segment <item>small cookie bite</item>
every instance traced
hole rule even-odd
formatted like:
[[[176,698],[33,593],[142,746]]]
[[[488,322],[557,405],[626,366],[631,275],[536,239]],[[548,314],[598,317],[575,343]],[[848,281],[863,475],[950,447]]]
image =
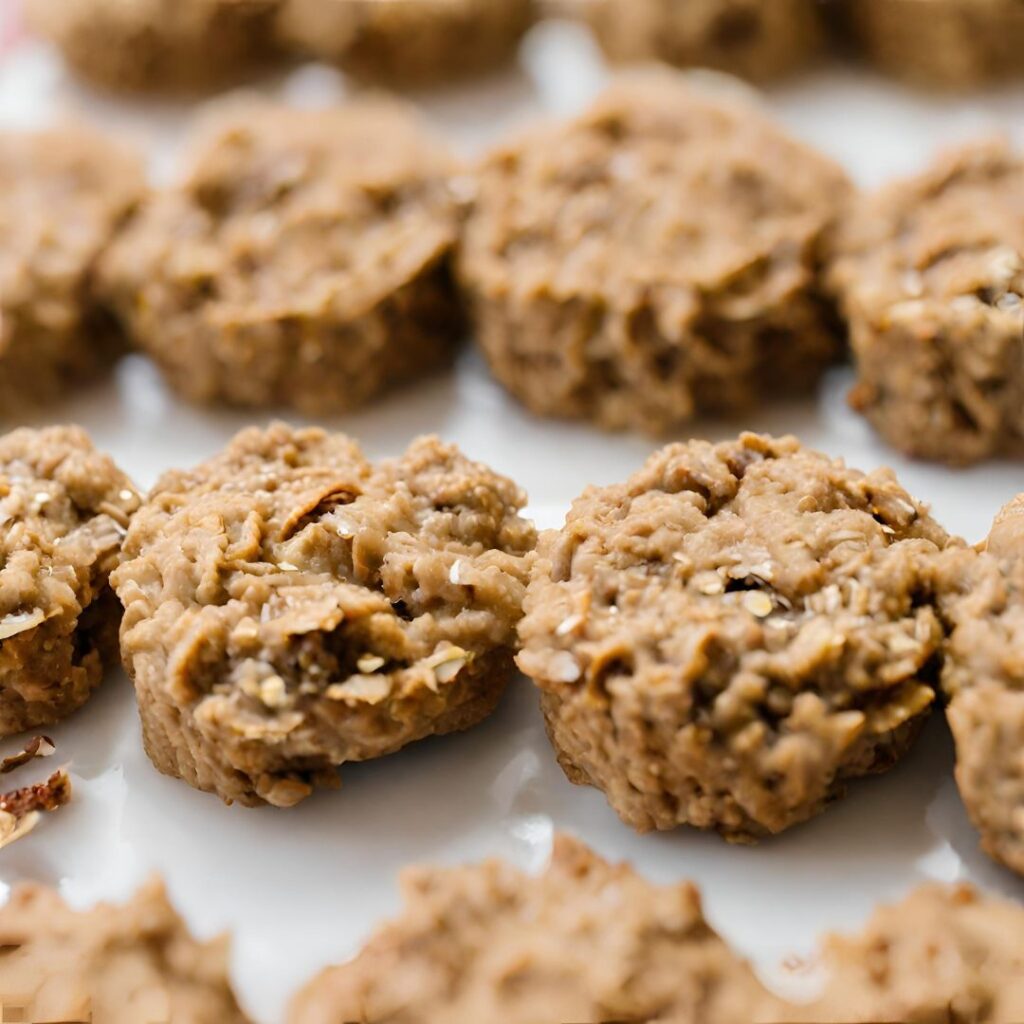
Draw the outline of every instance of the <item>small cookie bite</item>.
[[[849,401],[892,446],[911,456],[963,465],[997,455],[1024,456],[1024,260],[1024,163],[1005,141],[993,141],[950,152],[921,176],[891,185],[853,205],[838,234],[829,278],[848,322],[858,379]]]
[[[926,884],[897,904],[878,908],[860,934],[829,936],[819,957],[825,984],[823,995],[808,1006],[792,1007],[785,1020],[842,1024],[867,1021],[962,1022],[973,1024],[1005,1024],[1024,1019],[1024,909],[1014,902],[988,897],[968,885],[947,886]]]
[[[281,33],[300,52],[338,64],[343,70],[365,80],[407,87],[424,86],[491,71],[510,59],[536,14],[534,0],[284,0],[279,21]]]
[[[262,67],[277,51],[273,24],[281,0],[133,0],[24,0],[28,26],[55,44],[74,73],[101,87],[119,92],[188,92],[222,86]]]
[[[53,427],[42,430],[20,429],[0,437],[0,737],[57,722],[82,706],[101,679],[105,667],[117,661],[117,636],[120,608],[108,584],[128,523],[141,502],[134,486],[109,458],[96,451],[85,432],[75,427]]]
[[[778,1002],[761,987],[750,968],[715,934],[703,917],[699,893],[690,883],[656,888],[624,864],[610,865],[577,841],[559,835],[549,867],[535,878],[498,861],[448,869],[416,868],[403,875],[404,913],[378,930],[354,961],[322,972],[294,999],[288,1024],[331,1024],[352,1019],[374,1024],[472,1024],[497,1020],[505,1024],[552,1024],[569,1021],[663,1021],[675,1024],[732,1024],[782,1019]]]
[[[660,60],[679,66],[713,68],[756,80],[769,79],[797,70],[813,61],[823,47],[824,37],[821,12],[815,0],[637,0],[580,0],[605,54],[614,61]]]
[[[624,77],[574,121],[538,129],[492,153],[479,168],[476,198],[465,224],[457,266],[476,320],[478,339],[497,379],[529,409],[541,415],[590,419],[606,427],[665,432],[699,414],[742,411],[767,397],[808,391],[841,350],[832,311],[819,286],[822,240],[850,190],[840,168],[787,136],[750,103],[695,91],[675,72],[655,72]]]
[[[456,204],[446,180],[454,165],[445,150],[425,133],[405,107],[386,101],[369,100],[329,110],[298,110],[266,103],[234,105],[213,120],[197,141],[190,172],[180,184],[154,196],[103,260],[101,283],[139,346],[157,362],[172,389],[193,402],[255,407],[291,406],[311,415],[339,413],[364,403],[387,389],[448,365],[464,333],[463,315],[450,274],[449,257],[456,238]]]
[[[1022,74],[1021,54],[1024,49],[1024,10],[1016,0],[843,0],[842,10],[855,45],[873,64],[886,73],[920,86],[949,89],[966,89]]]
[[[69,909],[55,890],[32,883],[16,887],[6,905],[0,909],[0,941],[5,953],[0,959],[0,994],[5,1010],[21,1011],[23,1021],[101,1021],[105,1024],[139,1024],[143,1021],[172,1021],[176,1024],[248,1024],[229,985],[227,941],[198,943],[168,902],[163,886],[155,882],[145,886],[124,905],[101,904],[86,912]]]
[[[126,609],[121,634],[122,655],[136,687],[146,749],[157,768],[232,802],[291,806],[310,794],[314,784],[335,785],[337,765],[383,756],[426,736],[467,729],[491,714],[513,669],[513,645],[536,532],[518,513],[526,498],[513,484],[434,438],[419,438],[402,457],[371,465],[348,437],[278,425],[241,432],[224,452],[192,470],[167,473],[158,484],[130,529],[114,585]]]
[[[968,814],[980,833],[983,847],[994,859],[1024,875],[1024,668],[1024,494],[1000,513],[985,544],[978,550],[951,550],[941,563],[940,585],[941,607],[950,629],[941,681],[948,700],[947,717],[956,743],[956,780]]]
[[[745,434],[737,442],[673,444],[656,453],[627,483],[589,490],[574,503],[563,529],[542,534],[520,626],[519,667],[538,685],[550,737],[569,780],[599,787],[624,822],[641,831],[688,825],[717,831],[729,841],[752,842],[809,819],[842,794],[849,779],[889,769],[909,748],[933,701],[943,629],[928,597],[929,569],[948,538],[920,503],[911,498],[887,469],[866,475],[788,439]]]
[[[56,399],[76,384],[100,375],[124,349],[123,337],[94,291],[93,275],[97,260],[124,219],[141,197],[144,187],[143,163],[129,150],[88,130],[71,125],[38,132],[0,131],[0,318],[0,419],[10,420],[22,411]]]

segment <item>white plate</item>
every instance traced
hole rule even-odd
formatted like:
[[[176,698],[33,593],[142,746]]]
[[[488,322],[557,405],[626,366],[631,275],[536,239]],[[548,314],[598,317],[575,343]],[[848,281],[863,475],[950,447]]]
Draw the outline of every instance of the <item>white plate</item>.
[[[570,829],[610,857],[631,859],[652,880],[691,878],[702,884],[712,922],[769,975],[786,954],[808,952],[822,929],[856,926],[878,901],[896,898],[922,879],[968,879],[1024,899],[1024,885],[982,856],[953,784],[950,737],[938,716],[906,761],[889,775],[855,785],[849,797],[811,823],[749,850],[691,830],[641,838],[620,824],[599,792],[571,787],[555,764],[529,683],[519,681],[493,719],[466,735],[424,743],[380,762],[343,769],[341,791],[321,794],[292,811],[234,809],[155,772],[143,754],[129,682],[115,673],[85,709],[55,731],[60,757],[71,758],[77,799],[0,856],[2,887],[28,877],[53,883],[76,905],[125,896],[154,871],[165,876],[177,905],[200,936],[228,929],[234,934],[233,974],[245,1005],[260,1022],[279,1021],[288,996],[318,969],[352,954],[377,922],[398,909],[395,874],[409,862],[463,862],[497,854],[532,868],[544,863],[553,829]],[[619,480],[637,467],[652,447],[647,440],[532,419],[504,396],[470,352],[455,372],[328,425],[358,436],[372,457],[399,452],[416,433],[436,431],[526,486],[540,526],[558,525],[570,500],[587,484]],[[1024,130],[1024,87],[969,100],[925,99],[860,73],[840,68],[773,92],[769,102],[794,131],[840,159],[867,185],[923,166],[939,145],[995,129]],[[849,370],[833,372],[816,401],[770,407],[740,423],[699,424],[692,433],[722,438],[742,428],[797,433],[807,442],[865,469],[892,463],[909,489],[931,503],[943,524],[973,540],[983,536],[996,509],[1024,487],[1024,467],[1003,463],[957,472],[896,458],[845,406]],[[222,447],[237,429],[267,416],[196,411],[170,398],[148,363],[132,357],[109,385],[76,397],[37,421],[79,421],[145,487],[166,467],[190,464]],[[598,89],[605,72],[585,31],[551,22],[530,35],[519,72],[486,83],[423,98],[427,116],[470,152],[538,112],[574,110]],[[0,56],[0,123],[36,125],[57,115],[85,113],[152,146],[165,170],[184,122],[182,109],[96,98],[71,85],[48,50],[29,43]],[[302,101],[341,94],[341,79],[326,68],[306,68],[267,87]]]

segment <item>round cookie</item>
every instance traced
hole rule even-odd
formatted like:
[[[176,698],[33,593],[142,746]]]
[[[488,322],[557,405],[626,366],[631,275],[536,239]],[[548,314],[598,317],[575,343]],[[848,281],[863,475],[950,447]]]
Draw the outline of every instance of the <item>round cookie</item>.
[[[1024,49],[1024,8],[1015,0],[844,0],[843,11],[856,46],[879,68],[889,74],[923,86],[946,88],[971,88],[999,79],[1019,76],[1022,72],[1021,54]]]
[[[331,1024],[352,1019],[374,1024],[477,1024],[484,1021],[521,1024],[585,1021],[662,1021],[674,1024],[728,1024],[785,1018],[777,1001],[760,986],[750,968],[724,944],[703,919],[699,895],[690,883],[655,888],[624,865],[609,865],[577,841],[559,835],[550,865],[542,875],[533,878],[497,860],[470,867],[409,870],[403,880],[405,907],[402,916],[382,927],[351,963],[324,971],[294,999],[288,1024]]]
[[[587,491],[574,504],[563,529],[542,535],[520,626],[519,666],[539,686],[549,735],[569,779],[601,788],[622,820],[640,831],[688,825],[718,830],[728,841],[753,841],[805,821],[841,795],[849,779],[890,768],[910,746],[934,699],[942,627],[929,599],[932,564],[947,540],[944,532],[886,469],[865,475],[787,439],[744,434],[737,442],[673,444],[658,452],[627,483]]]
[[[68,125],[36,133],[0,132],[0,318],[0,419],[11,419],[24,409],[46,403],[107,368],[124,349],[123,338],[95,295],[91,279],[99,256],[144,189],[143,166],[133,153],[90,131]]]
[[[381,101],[367,101],[329,110],[299,110],[270,105],[233,107],[214,120],[198,142],[190,173],[181,184],[153,197],[106,256],[101,270],[102,286],[127,324],[135,342],[156,360],[172,388],[191,401],[249,406],[291,405],[311,415],[336,414],[365,402],[382,391],[448,364],[464,332],[463,316],[450,275],[449,258],[456,236],[456,205],[446,181],[453,166],[446,152],[423,132],[404,107]]]
[[[541,128],[491,154],[479,168],[477,196],[466,223],[458,262],[460,276],[472,304],[479,341],[497,378],[532,411],[545,415],[592,419],[607,427],[666,431],[700,414],[744,410],[767,396],[808,390],[841,351],[832,310],[819,289],[820,244],[850,189],[838,167],[791,139],[748,103],[716,98],[688,87],[683,76],[667,72],[625,76],[577,120]]]
[[[96,452],[84,431],[70,427],[53,427],[38,431],[22,428],[0,438],[0,737],[59,721],[82,706],[101,680],[105,666],[116,663],[120,608],[108,585],[108,576],[116,563],[125,529],[141,501],[133,485],[108,457]]]
[[[93,1020],[111,1024],[138,1024],[142,1021],[172,1021],[176,1024],[246,1024],[248,1019],[239,1007],[228,983],[228,947],[225,940],[202,944],[193,939],[169,903],[162,885],[150,882],[123,906],[100,905],[82,913],[68,907],[56,891],[34,883],[17,887],[0,913],[0,939],[5,953],[0,959],[0,989],[8,1011],[20,1010],[25,1021]]]
[[[837,235],[829,277],[848,321],[858,376],[850,401],[891,445],[912,456],[962,464],[997,455],[1024,456],[1024,259],[1024,161],[1002,140],[968,146],[948,154],[920,176],[888,186],[854,204]]]
[[[492,712],[513,669],[512,651],[535,535],[532,526],[517,515],[526,498],[513,484],[432,437],[416,440],[402,457],[371,466],[349,438],[279,425],[244,431],[220,454],[195,469],[165,474],[132,524],[114,581],[125,610],[121,634],[122,656],[135,683],[147,752],[160,770],[231,801],[289,806],[310,795],[314,784],[333,785],[338,764],[383,756],[423,737],[469,728]]]
[[[619,0],[582,0],[589,20],[606,55],[616,61],[661,60],[674,65],[709,67],[761,81],[796,70],[813,61],[823,46],[824,36],[820,9],[815,0]]]
[[[189,91],[219,86],[257,69],[276,53],[274,21],[281,0],[112,0],[26,0],[26,17],[31,28],[56,44],[73,71],[104,88],[122,91]]]
[[[535,15],[534,0],[284,0],[280,20],[281,32],[296,48],[313,56],[338,63],[345,70],[360,78],[408,86],[424,85],[492,70],[510,58]]]

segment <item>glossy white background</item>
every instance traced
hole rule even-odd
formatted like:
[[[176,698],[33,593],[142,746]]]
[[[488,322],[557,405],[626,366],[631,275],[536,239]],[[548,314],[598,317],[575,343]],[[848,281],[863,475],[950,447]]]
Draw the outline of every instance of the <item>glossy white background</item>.
[[[377,921],[398,909],[395,875],[408,862],[461,862],[498,854],[533,869],[544,863],[553,829],[573,830],[609,857],[630,859],[653,880],[696,879],[704,889],[709,916],[723,933],[770,975],[786,955],[807,953],[822,929],[856,926],[878,900],[896,898],[921,879],[969,879],[1024,900],[1024,886],[981,855],[951,780],[951,747],[943,721],[935,719],[910,757],[890,775],[856,785],[848,798],[811,823],[753,849],[729,847],[713,836],[688,831],[641,837],[622,827],[599,793],[570,786],[554,763],[529,684],[519,680],[494,718],[469,734],[422,744],[385,760],[343,770],[343,787],[289,811],[233,809],[155,772],[142,753],[130,684],[116,672],[86,708],[57,730],[58,758],[71,760],[76,799],[22,841],[0,852],[0,895],[21,878],[52,882],[76,905],[125,896],[153,871],[165,876],[175,902],[196,932],[206,937],[227,928],[234,933],[233,975],[248,1009],[260,1022],[280,1021],[287,996],[317,969],[351,954]],[[454,372],[327,425],[357,435],[372,456],[395,453],[419,432],[436,431],[526,486],[539,524],[557,526],[569,502],[586,484],[618,480],[636,468],[652,447],[649,441],[532,419],[502,394],[470,351]],[[866,186],[922,166],[939,145],[998,129],[1024,135],[1024,87],[966,99],[935,99],[911,93],[864,73],[837,68],[776,89],[767,101],[793,131],[835,156]],[[798,433],[805,441],[866,469],[888,462],[951,530],[978,540],[998,506],[1024,487],[1024,466],[997,463],[959,472],[903,461],[885,448],[844,405],[849,371],[838,370],[811,402],[769,407],[739,423],[698,423],[691,433],[721,438],[742,428]],[[175,402],[143,359],[125,361],[115,380],[49,411],[35,422],[78,421],[145,487],[168,466],[191,463],[219,449],[238,428],[268,416],[200,411]],[[539,113],[576,110],[599,87],[606,73],[588,35],[574,26],[551,22],[530,34],[518,69],[488,82],[418,97],[427,117],[467,155]],[[156,176],[167,175],[184,119],[182,107],[101,98],[76,88],[44,46],[9,43],[0,53],[0,124],[34,126],[61,116],[88,116],[150,147]],[[308,67],[266,83],[266,88],[302,102],[323,102],[344,94],[344,81],[327,68]],[[0,0],[0,48],[11,8]]]

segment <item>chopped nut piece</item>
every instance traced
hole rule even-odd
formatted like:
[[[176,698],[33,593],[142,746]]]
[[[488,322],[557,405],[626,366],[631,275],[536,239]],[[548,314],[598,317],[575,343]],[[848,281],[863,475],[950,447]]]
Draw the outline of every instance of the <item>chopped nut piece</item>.
[[[56,749],[54,742],[47,736],[37,736],[30,741],[20,753],[3,759],[0,763],[0,774],[7,774],[28,763],[36,757],[47,757],[52,755]]]
[[[765,593],[758,591],[753,591],[745,594],[743,601],[744,607],[752,614],[763,619],[772,613],[774,606],[770,597]]]
[[[65,769],[60,769],[51,775],[47,781],[25,787],[0,795],[0,810],[20,817],[33,811],[53,811],[67,803],[72,795],[71,781]]]
[[[357,659],[357,667],[361,673],[373,673],[385,665],[385,659],[377,655],[370,654],[366,654]]]
[[[0,621],[0,641],[4,640],[35,628],[45,622],[48,615],[41,609],[36,609],[30,612],[10,614]]]
[[[21,816],[17,816],[7,811],[0,811],[0,849],[12,843],[26,835],[34,829],[41,819],[41,814],[37,811],[30,812]]]

